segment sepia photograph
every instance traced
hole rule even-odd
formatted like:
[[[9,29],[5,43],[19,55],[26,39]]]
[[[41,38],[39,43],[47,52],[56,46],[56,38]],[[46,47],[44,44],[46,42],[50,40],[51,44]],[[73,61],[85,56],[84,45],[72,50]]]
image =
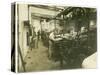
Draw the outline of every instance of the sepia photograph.
[[[29,72],[46,71],[59,70],[78,69],[90,69],[97,68],[97,10],[96,8],[86,7],[78,7],[63,5],[64,6],[57,5],[43,4],[45,5],[30,3],[16,3],[12,4],[12,29],[11,33],[12,37],[12,42],[11,61],[11,67],[12,71],[15,71],[16,68],[18,72]],[[17,45],[16,42],[16,36],[17,38]],[[16,63],[17,65],[17,66],[15,65]],[[16,57],[17,55],[17,59]]]

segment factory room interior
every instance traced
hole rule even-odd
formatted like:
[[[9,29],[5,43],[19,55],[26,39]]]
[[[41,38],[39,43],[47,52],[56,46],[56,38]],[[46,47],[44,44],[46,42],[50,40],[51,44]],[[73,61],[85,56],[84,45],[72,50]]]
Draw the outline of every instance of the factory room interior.
[[[53,70],[73,69],[81,69],[92,68],[96,68],[96,64],[97,44],[97,10],[96,8],[82,7],[65,6],[49,5],[29,4],[17,4],[15,7],[17,6],[17,15],[18,21],[17,19],[18,35],[18,51],[17,59],[18,67],[17,65],[18,71],[19,72],[25,72]],[[12,61],[14,64],[15,57],[14,59],[15,54],[13,52],[12,55]],[[15,68],[15,66],[16,65],[12,64],[12,68]],[[12,49],[14,49],[14,45],[12,43]],[[15,29],[12,29],[12,35],[14,30]]]

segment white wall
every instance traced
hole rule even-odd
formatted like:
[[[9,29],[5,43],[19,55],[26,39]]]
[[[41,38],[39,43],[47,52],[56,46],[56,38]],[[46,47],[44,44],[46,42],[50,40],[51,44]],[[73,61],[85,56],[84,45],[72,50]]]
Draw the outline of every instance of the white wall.
[[[26,38],[27,40],[26,35],[27,30],[24,26],[24,25],[23,21],[28,20],[28,6],[25,4],[19,4],[18,7],[18,14],[17,12],[18,16],[19,30],[19,44],[23,58],[25,58],[26,54],[27,54],[28,46],[26,45],[27,43]],[[20,58],[20,54],[19,56],[18,58],[19,62],[19,65],[18,63],[19,67],[19,70],[22,71],[23,71],[22,63]]]
[[[24,57],[25,57],[27,48],[26,43],[27,42],[26,39],[26,31],[27,31],[24,26],[23,21],[28,20],[28,6],[25,4],[19,4],[19,11],[18,9],[19,13],[19,42],[20,46],[23,56]]]

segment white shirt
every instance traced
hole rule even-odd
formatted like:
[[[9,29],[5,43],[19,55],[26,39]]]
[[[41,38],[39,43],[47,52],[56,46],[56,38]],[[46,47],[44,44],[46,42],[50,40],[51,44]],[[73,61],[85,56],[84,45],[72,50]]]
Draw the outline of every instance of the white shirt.
[[[53,40],[54,41],[58,41],[63,39],[61,38],[55,38],[54,32],[53,32],[49,35],[49,39]]]

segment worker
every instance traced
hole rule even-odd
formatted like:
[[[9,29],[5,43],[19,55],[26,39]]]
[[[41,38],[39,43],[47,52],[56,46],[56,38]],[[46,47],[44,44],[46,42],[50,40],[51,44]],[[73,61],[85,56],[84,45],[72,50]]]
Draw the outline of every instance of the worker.
[[[50,33],[49,38],[49,58],[51,58],[53,53],[52,53],[54,49],[53,46],[54,48],[54,42],[55,42],[59,41],[63,39],[61,36],[60,32],[57,28],[56,30],[54,30]]]

